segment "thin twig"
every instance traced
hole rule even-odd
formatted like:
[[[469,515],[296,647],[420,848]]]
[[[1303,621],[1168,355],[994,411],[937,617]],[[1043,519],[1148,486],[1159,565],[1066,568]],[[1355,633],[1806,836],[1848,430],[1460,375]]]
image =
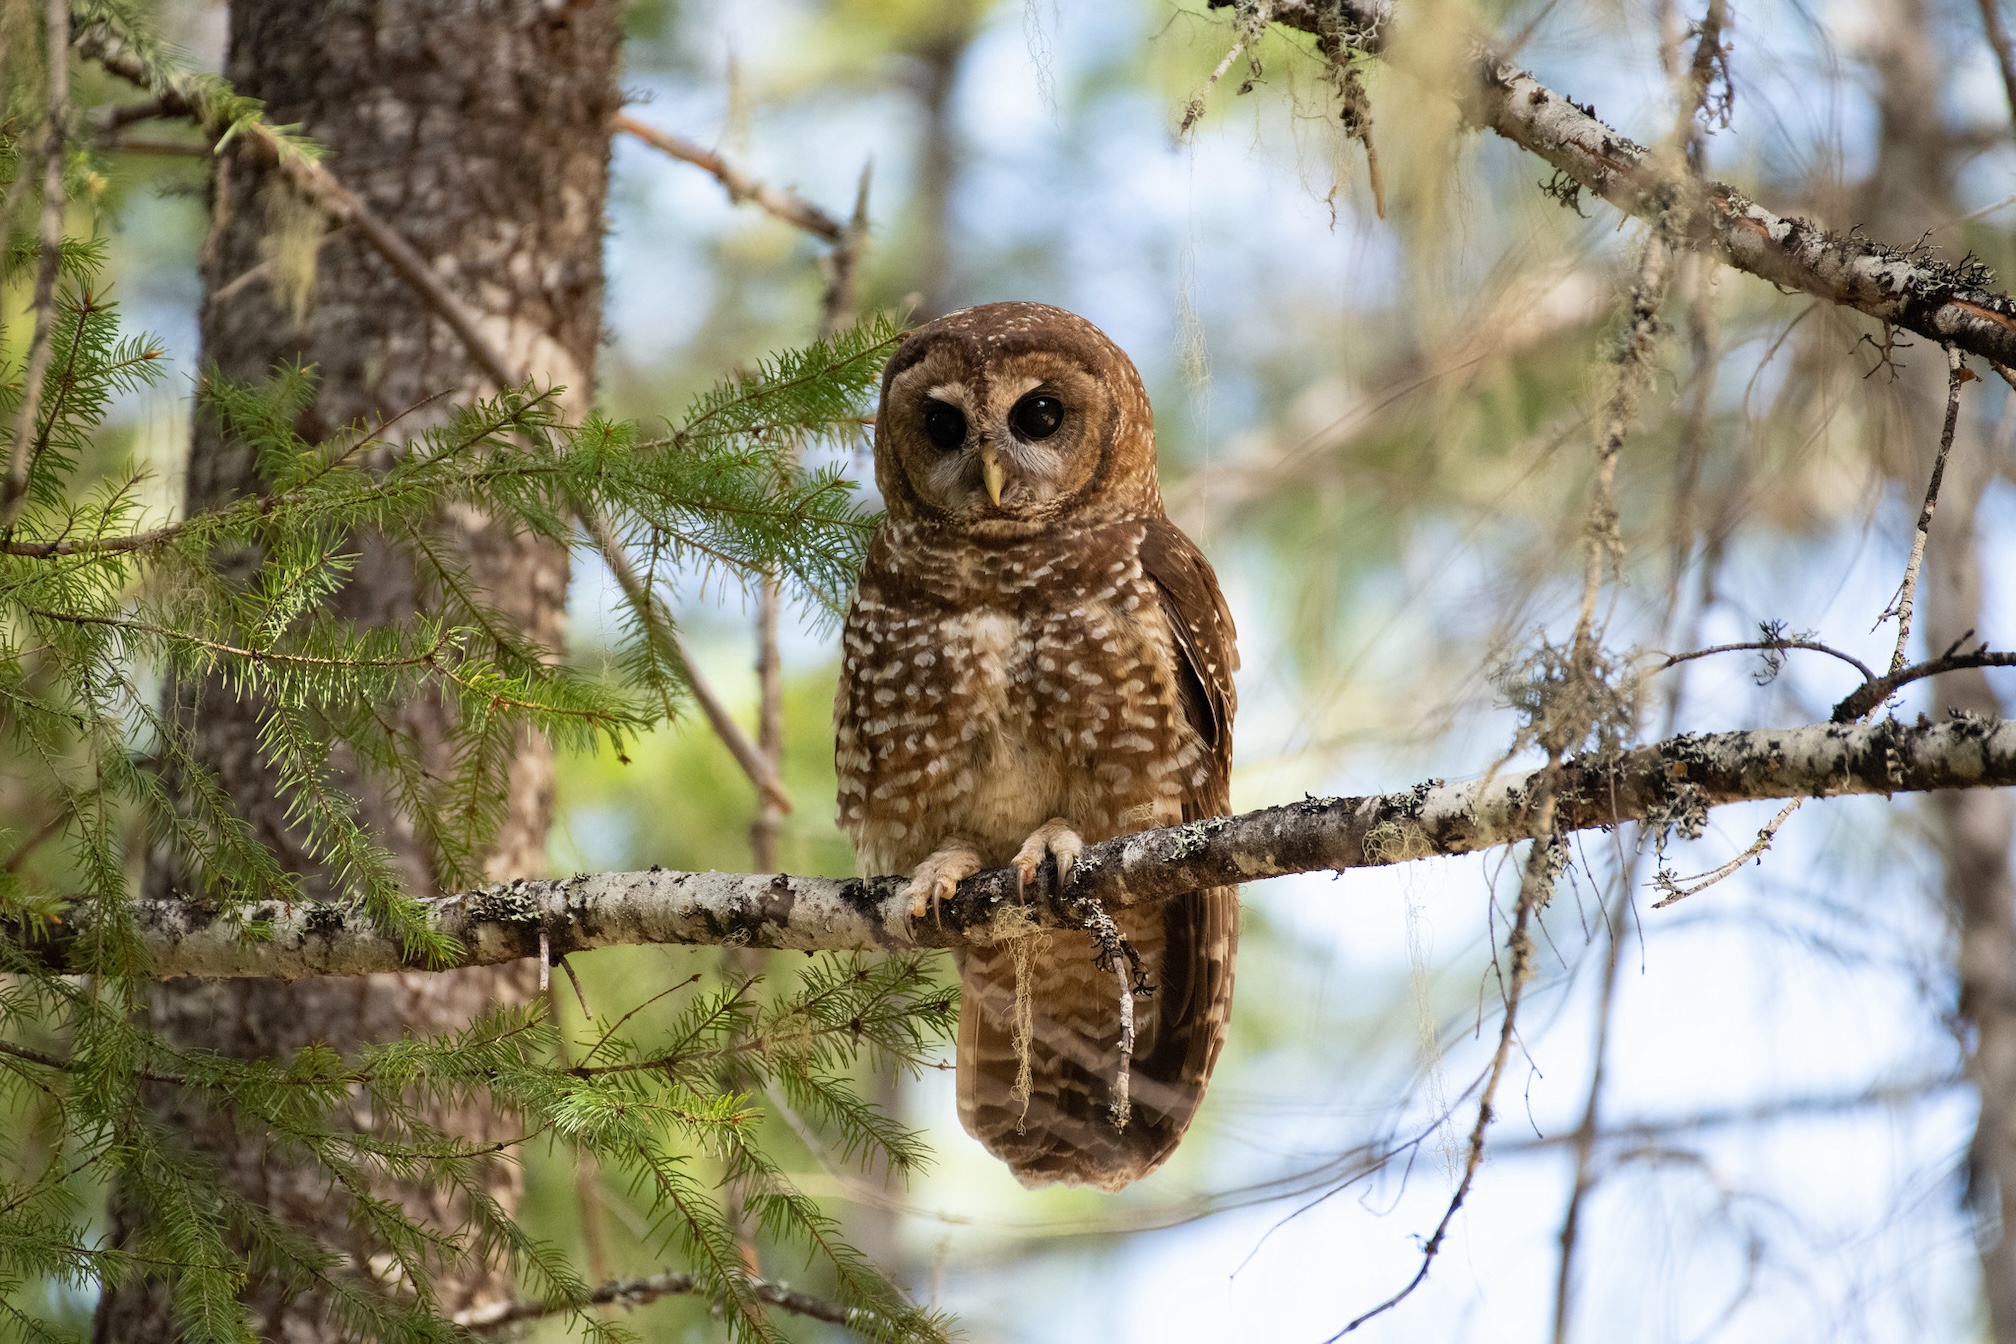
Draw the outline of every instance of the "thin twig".
[[[1655,878],[1655,885],[1667,894],[1653,905],[1653,909],[1662,909],[1714,886],[1769,850],[1778,831],[1794,812],[1803,805],[1804,799],[1794,799],[1783,807],[1757,834],[1751,845],[1732,859],[1707,872],[1686,878],[1675,878],[1663,872]]]
[[[1203,88],[1193,96],[1187,105],[1177,131],[1178,138],[1185,136],[1203,115],[1209,95],[1239,57],[1258,41],[1261,33],[1273,16],[1270,0],[1238,0],[1234,5],[1237,12],[1237,38],[1209,76]]]
[[[456,1314],[453,1323],[475,1333],[490,1334],[507,1326],[596,1305],[641,1306],[667,1296],[690,1295],[705,1292],[692,1274],[666,1273],[642,1278],[612,1281],[598,1286],[579,1302],[548,1303],[543,1301],[518,1299],[475,1308]],[[874,1319],[871,1314],[792,1290],[785,1285],[752,1278],[744,1282],[750,1295],[766,1303],[800,1315],[852,1328],[868,1326]]]
[[[1677,665],[1713,655],[1738,651],[1767,651],[1804,650],[1822,653],[1847,663],[1861,672],[1866,680],[1873,681],[1878,675],[1866,664],[1849,654],[1825,644],[1805,639],[1792,638],[1741,642],[1719,645],[1668,656],[1656,671],[1662,671]]]
[[[206,159],[212,154],[210,148],[200,142],[138,137],[120,137],[98,141],[96,148],[102,152],[158,157]]]
[[[1600,1104],[1606,1074],[1622,948],[1638,856],[1634,855],[1613,912],[1604,919],[1605,955],[1591,1073],[1581,1120],[1572,1137],[1575,1159],[1570,1194],[1559,1235],[1560,1253],[1555,1294],[1553,1337],[1555,1344],[1566,1344],[1574,1285],[1574,1262],[1579,1243],[1582,1210],[1597,1182],[1592,1163],[1595,1146],[1601,1133]]]
[[[766,571],[759,582],[756,626],[757,648],[758,725],[757,748],[771,778],[781,780],[784,732],[783,715],[783,678],[779,632],[783,601],[782,589],[775,571]],[[853,213],[824,262],[827,271],[816,338],[825,342],[852,318],[857,265],[867,232],[870,167],[865,165],[859,179]],[[775,852],[782,816],[791,810],[788,803],[781,805],[777,795],[764,790],[750,828],[752,856],[759,871],[776,867]]]
[[[1978,0],[1985,30],[1996,55],[2012,117],[2016,117],[2016,43],[2003,23],[1998,0]]]
[[[1550,784],[1543,784],[1536,812],[1536,837],[1529,851],[1507,947],[1510,962],[1500,1034],[1479,1099],[1462,1176],[1436,1228],[1423,1245],[1420,1265],[1412,1279],[1398,1292],[1355,1318],[1323,1342],[1330,1344],[1400,1304],[1424,1282],[1454,1220],[1466,1199],[1483,1161],[1486,1131],[1495,1117],[1495,1099],[1510,1060],[1518,1010],[1531,975],[1533,950],[1530,928],[1534,913],[1552,896],[1560,838],[1554,834],[1555,800]]]
[[[34,831],[20,842],[0,867],[0,871],[11,873],[18,872],[35,850],[61,832],[69,820],[69,812],[58,809]]]
[[[0,533],[10,534],[26,500],[32,447],[37,432],[44,382],[52,359],[56,311],[56,289],[60,266],[65,208],[64,167],[69,106],[70,18],[66,0],[48,0],[46,7],[47,105],[40,229],[40,258],[32,304],[35,317],[7,473],[0,485]]]
[[[1879,707],[1904,685],[1947,672],[1976,668],[2016,666],[2016,653],[1989,652],[1984,647],[1971,653],[1958,653],[1950,650],[1944,655],[1869,681],[1835,705],[1830,717],[1833,723],[1848,723],[1864,717]]]
[[[1905,571],[1896,599],[1878,618],[1877,625],[1894,615],[1898,620],[1898,635],[1889,670],[1892,676],[1903,669],[1914,613],[1916,592],[1926,546],[1957,424],[1961,385],[1972,375],[1966,370],[1962,353],[1950,344],[1946,349],[1949,368],[1947,405],[1940,441],[1928,486],[1917,522]]]
[[[614,127],[675,158],[702,168],[720,181],[733,202],[749,201],[785,222],[832,242],[841,242],[847,228],[826,211],[794,192],[752,179],[719,154],[681,136],[659,129],[626,113],[615,117]]]
[[[787,813],[793,808],[787,789],[754,743],[748,737],[691,658],[664,608],[638,573],[621,541],[605,521],[591,511],[582,516],[582,522],[643,625],[647,639],[658,645],[661,656],[677,662],[684,670],[687,685],[707,720],[739,766],[760,792]]]
[[[582,982],[569,960],[563,956],[558,962],[565,973],[573,989],[585,1021],[594,1021],[594,1016]]]

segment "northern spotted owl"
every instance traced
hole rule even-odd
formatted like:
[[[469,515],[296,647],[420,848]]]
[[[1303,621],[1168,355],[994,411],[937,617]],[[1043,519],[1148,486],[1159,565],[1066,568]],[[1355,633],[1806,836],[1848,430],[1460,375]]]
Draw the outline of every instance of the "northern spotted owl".
[[[1165,515],[1158,484],[1151,407],[1132,361],[1089,321],[1048,305],[1002,302],[951,313],[910,334],[885,369],[873,456],[887,515],[870,548],[843,634],[844,667],[835,710],[839,813],[864,873],[910,872],[913,918],[976,870],[1013,865],[1026,881],[1049,854],[1065,874],[1084,843],[1227,812],[1237,659],[1233,624],[1208,560]],[[1029,983],[1017,985],[1017,945],[1001,942],[963,954],[957,1097],[962,1124],[1030,1186],[1060,1181],[1117,1189],[1157,1168],[1173,1150],[1198,1107],[1228,1027],[1237,936],[1237,888],[1220,886],[1115,915],[1141,960],[1147,992],[1135,997],[1130,1111],[1113,1106],[1120,1067],[1120,989],[1086,933],[1058,929],[1020,947]]]

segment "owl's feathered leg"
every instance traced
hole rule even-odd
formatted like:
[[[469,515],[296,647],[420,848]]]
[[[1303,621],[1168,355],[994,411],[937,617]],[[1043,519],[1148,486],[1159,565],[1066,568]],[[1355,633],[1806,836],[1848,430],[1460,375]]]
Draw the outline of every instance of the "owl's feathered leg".
[[[983,868],[983,859],[973,844],[960,837],[945,837],[935,851],[913,870],[912,879],[902,894],[910,900],[910,918],[921,919],[928,913],[935,913],[939,902],[952,896],[959,881]]]
[[[1055,857],[1060,885],[1068,880],[1073,867],[1086,844],[1066,819],[1052,817],[1027,838],[1011,861],[1018,877],[1018,897],[1023,893],[1047,854]]]

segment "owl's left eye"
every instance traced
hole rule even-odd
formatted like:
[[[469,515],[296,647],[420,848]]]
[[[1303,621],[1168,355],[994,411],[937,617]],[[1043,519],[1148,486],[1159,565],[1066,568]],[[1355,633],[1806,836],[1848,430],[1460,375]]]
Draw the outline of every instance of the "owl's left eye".
[[[944,451],[950,451],[959,448],[965,440],[967,428],[966,416],[956,407],[935,400],[926,402],[924,413],[924,427],[927,436],[935,446]]]
[[[1016,404],[1010,414],[1010,424],[1019,436],[1031,440],[1046,439],[1058,431],[1064,416],[1064,407],[1056,397],[1038,394],[1026,397]]]

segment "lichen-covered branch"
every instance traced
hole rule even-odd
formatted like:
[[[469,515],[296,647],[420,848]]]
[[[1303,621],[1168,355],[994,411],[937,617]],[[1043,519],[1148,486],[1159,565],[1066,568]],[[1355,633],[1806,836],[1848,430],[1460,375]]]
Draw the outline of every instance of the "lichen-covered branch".
[[[1474,48],[1462,114],[1472,125],[1495,132],[1545,160],[1576,187],[1648,221],[1679,204],[1676,235],[1734,267],[1776,284],[1847,306],[1876,319],[2006,365],[2016,362],[2016,300],[1994,290],[1992,272],[1971,260],[1948,264],[1923,246],[1904,247],[1830,231],[1801,218],[1778,216],[1724,183],[1706,182],[1691,190],[1684,175],[1597,118],[1592,109],[1546,87],[1481,42]],[[1276,0],[1268,12],[1276,24],[1321,36],[1338,36],[1355,48],[1376,55],[1384,50],[1394,11],[1392,0]],[[1213,8],[1233,0],[1212,0]]]
[[[538,955],[543,934],[551,956],[620,944],[722,944],[809,951],[962,946],[989,942],[997,915],[1020,922],[1014,873],[996,870],[967,879],[935,920],[909,921],[898,876],[848,879],[652,870],[518,881],[428,902],[435,925],[463,941],[463,964],[489,964]],[[1194,889],[1312,871],[1341,870],[1473,852],[1530,838],[1537,832],[1537,771],[1456,784],[1433,779],[1401,792],[1353,798],[1320,798],[1123,837],[1088,847],[1062,893],[1042,879],[1030,891],[1030,915],[1045,926],[1079,925],[1088,900],[1111,907],[1159,900]],[[1940,724],[1835,724],[1677,737],[1606,759],[1586,756],[1564,762],[1553,784],[1556,825],[1564,832],[1635,821],[1697,835],[1710,807],[1740,801],[2016,785],[2016,721],[1964,716]],[[165,899],[141,906],[142,935],[158,975],[214,977],[352,975],[406,968],[399,947],[357,913],[326,903],[276,904],[251,911],[259,935],[192,902]],[[66,966],[74,926],[34,944],[43,959]]]

